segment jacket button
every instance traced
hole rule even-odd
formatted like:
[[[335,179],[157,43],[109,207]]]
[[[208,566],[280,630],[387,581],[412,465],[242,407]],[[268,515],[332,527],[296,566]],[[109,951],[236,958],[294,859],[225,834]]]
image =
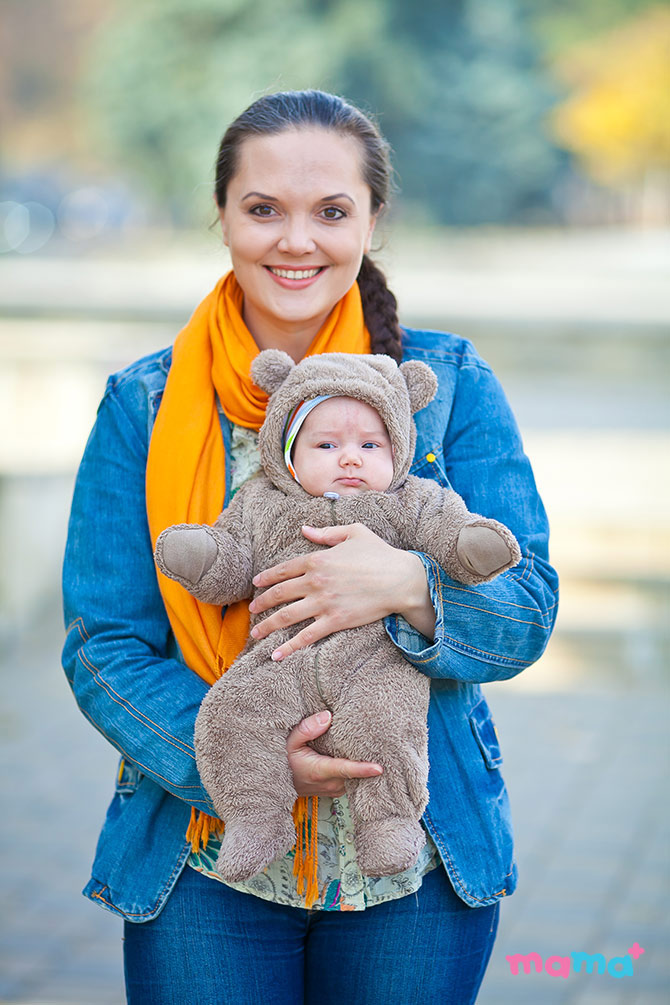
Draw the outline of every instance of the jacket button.
[[[354,839],[354,837],[353,833],[349,832],[345,834],[345,841],[349,844],[353,843]]]
[[[426,460],[430,463],[432,463],[436,461],[436,456],[435,454],[431,452],[426,455]]]

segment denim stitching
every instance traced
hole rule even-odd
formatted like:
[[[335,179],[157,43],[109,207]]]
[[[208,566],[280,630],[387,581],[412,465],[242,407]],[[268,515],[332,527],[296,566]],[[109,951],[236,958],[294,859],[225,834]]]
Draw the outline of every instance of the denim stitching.
[[[449,636],[445,636],[445,640],[454,644],[456,648],[465,652],[471,650],[490,657],[502,663],[513,665],[531,666],[536,660],[527,661],[521,660],[495,653],[491,653],[473,646],[465,644]]]
[[[161,727],[152,728],[151,721],[145,717],[141,717],[141,713],[134,714],[137,710],[128,702],[120,697],[114,697],[115,692],[100,676],[100,671],[87,662],[86,657],[79,651],[78,656],[82,664],[88,670],[96,684],[115,702],[142,725],[161,739],[195,761],[194,753],[190,754],[188,746],[181,746],[181,742],[175,737],[173,742],[169,734],[159,731]]]
[[[112,902],[103,897],[102,893],[110,888],[106,885],[102,887],[100,892],[94,891],[91,893],[91,897],[101,901],[123,916],[128,918],[137,917],[147,917],[156,913],[165,896],[166,892],[172,881],[175,872],[180,871],[184,863],[184,852],[190,845],[185,845],[179,858],[168,879],[157,896],[155,904],[148,910],[144,912],[130,912],[124,911]]]
[[[101,727],[96,722],[84,708],[80,708],[83,715],[94,727],[99,733],[107,739],[109,743],[125,757],[139,767],[143,769],[143,773],[152,778],[158,778],[165,782],[171,789],[177,789],[190,790],[196,793],[199,797],[198,801],[202,801],[202,788],[196,785],[180,785],[163,776],[153,769],[150,768],[134,757],[130,757],[110,735]]]
[[[537,608],[537,606],[523,605],[495,598],[489,598],[475,590],[463,587],[453,586],[449,585],[448,589],[469,594],[476,597],[489,600],[490,602],[506,606],[510,606],[521,610],[536,611],[542,616],[551,612],[556,608],[557,602],[548,607]],[[522,582],[518,577],[511,577],[505,576],[505,578],[513,578],[515,582]],[[495,612],[487,612],[495,615]],[[557,589],[554,594],[558,593]]]
[[[83,652],[80,648],[77,653],[80,660],[89,672],[95,681],[109,696],[112,700],[123,708],[134,718],[168,743],[195,760],[195,752],[194,748],[168,733],[133,706],[131,702],[119,695],[101,676],[101,672]]]
[[[488,610],[482,607],[478,607],[474,605],[461,603],[445,599],[444,603],[482,612],[488,614],[493,617],[512,621],[516,623],[529,625],[539,627],[545,631],[549,631],[548,626],[537,622],[516,618],[511,616]]]
[[[557,606],[555,604],[550,607],[526,607],[522,605],[518,605],[508,601],[501,601],[494,598],[486,598],[492,603],[504,604],[508,606],[513,606],[523,610],[536,610],[540,617],[544,617]],[[442,582],[439,574],[440,568],[431,556],[427,556],[431,564],[434,576],[438,585],[439,593],[439,598],[442,603],[449,603],[467,607],[472,605],[460,605],[453,601],[444,601],[442,593]],[[522,624],[536,625],[548,631],[545,625],[539,625],[535,622],[512,618],[507,615],[502,614],[482,608],[473,607],[472,609],[479,610],[492,616],[517,621]],[[474,590],[471,590],[460,587],[449,586],[448,588],[472,594],[481,598],[483,595]],[[553,590],[554,594],[558,592]]]
[[[90,637],[87,632],[81,616],[79,616],[67,626],[66,633],[69,633],[76,626],[81,638],[85,642],[89,641]]]
[[[443,852],[444,856],[448,861],[453,871],[454,878],[463,892],[472,899],[481,903],[485,903],[491,898],[480,898],[471,893],[464,884],[459,872],[449,852],[440,835],[438,834],[434,824],[426,810],[424,817],[431,827],[430,833],[432,838]],[[506,896],[506,887],[501,890],[491,895],[495,897]],[[511,875],[511,872],[506,875]]]

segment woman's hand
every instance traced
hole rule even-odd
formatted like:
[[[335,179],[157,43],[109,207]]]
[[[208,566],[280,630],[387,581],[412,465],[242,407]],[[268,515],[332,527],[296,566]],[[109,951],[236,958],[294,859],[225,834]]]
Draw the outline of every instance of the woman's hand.
[[[353,524],[319,529],[306,526],[302,528],[304,536],[313,542],[329,546],[327,550],[311,552],[263,571],[254,578],[254,586],[268,588],[250,604],[250,612],[258,614],[280,605],[285,605],[254,627],[251,634],[256,639],[267,638],[273,631],[310,619],[315,619],[271,655],[276,662],[293,652],[334,632],[374,622],[397,612],[429,639],[433,636],[435,621],[423,564],[416,555],[392,547],[363,525]]]
[[[287,748],[289,765],[293,774],[294,785],[298,796],[323,796],[338,797],[345,794],[344,780],[348,778],[362,778],[380,775],[384,772],[380,765],[367,762],[358,762],[320,754],[306,744],[326,732],[330,725],[332,717],[330,712],[324,710],[301,721],[290,733],[287,740]]]

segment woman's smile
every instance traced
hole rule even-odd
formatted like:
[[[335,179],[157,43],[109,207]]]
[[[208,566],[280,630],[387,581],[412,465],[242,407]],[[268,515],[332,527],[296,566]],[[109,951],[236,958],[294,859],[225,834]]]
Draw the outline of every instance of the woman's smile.
[[[323,274],[328,266],[323,266],[312,268],[291,269],[286,267],[278,267],[266,266],[266,268],[275,281],[284,288],[291,289],[303,289],[310,285],[313,281]]]

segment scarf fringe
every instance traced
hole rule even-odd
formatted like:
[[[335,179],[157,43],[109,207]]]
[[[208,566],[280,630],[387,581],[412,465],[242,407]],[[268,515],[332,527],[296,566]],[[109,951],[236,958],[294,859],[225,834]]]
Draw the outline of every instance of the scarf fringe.
[[[293,814],[297,837],[293,869],[293,873],[297,878],[297,893],[305,895],[305,907],[310,909],[319,897],[319,889],[317,880],[318,862],[317,832],[318,820],[318,797],[311,797],[311,819],[309,819],[309,797],[299,797],[294,805]]]
[[[192,807],[190,821],[186,833],[186,840],[190,842],[192,850],[196,854],[207,847],[210,835],[214,835],[219,838],[223,836],[225,826],[224,822]]]
[[[297,893],[305,897],[305,907],[310,909],[319,897],[319,891],[317,879],[318,861],[317,831],[318,827],[318,797],[311,797],[311,817],[309,810],[309,797],[299,797],[295,802],[292,813],[296,831],[296,840],[293,873],[297,878]],[[186,833],[186,840],[190,842],[192,850],[196,854],[207,847],[210,836],[223,837],[225,826],[223,821],[204,812],[192,807],[190,820]]]

